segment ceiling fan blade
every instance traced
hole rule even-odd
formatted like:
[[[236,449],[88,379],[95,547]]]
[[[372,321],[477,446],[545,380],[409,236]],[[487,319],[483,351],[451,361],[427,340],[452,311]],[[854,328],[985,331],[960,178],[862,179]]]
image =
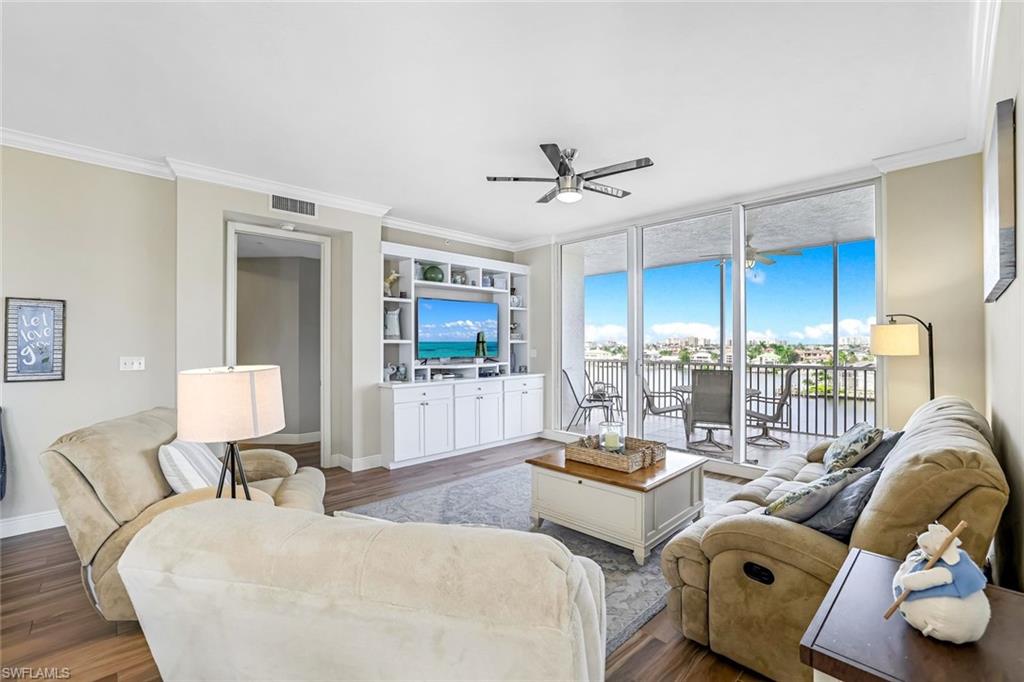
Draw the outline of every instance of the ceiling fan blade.
[[[565,166],[561,151],[558,144],[548,143],[539,145],[541,149],[553,167],[560,176],[567,175],[567,169]]]
[[[606,185],[593,182],[584,182],[583,189],[618,198],[623,198],[630,195],[630,192]]]
[[[596,179],[620,173],[653,166],[653,162],[648,156],[630,161],[615,164],[579,173],[579,176],[585,180]]]
[[[555,178],[526,177],[504,176],[486,176],[487,181],[498,182],[555,182]]]
[[[778,250],[770,250],[760,251],[760,253],[768,255],[785,256],[798,256],[803,255],[802,251],[793,249],[782,249]]]
[[[766,265],[772,265],[777,262],[773,259],[768,257],[762,253],[758,253],[760,254],[755,255],[754,260],[759,263]]]
[[[555,197],[558,192],[558,188],[557,185],[544,195],[538,199],[536,203],[547,203],[551,201]]]

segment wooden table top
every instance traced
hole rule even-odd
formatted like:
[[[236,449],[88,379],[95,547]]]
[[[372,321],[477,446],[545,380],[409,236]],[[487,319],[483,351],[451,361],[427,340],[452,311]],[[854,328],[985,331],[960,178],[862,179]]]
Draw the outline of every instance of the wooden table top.
[[[650,491],[684,473],[702,465],[706,461],[705,457],[670,449],[666,452],[666,458],[652,466],[639,469],[631,474],[580,462],[565,459],[564,448],[525,460],[529,464],[584,479],[644,492]]]
[[[985,634],[977,643],[958,645],[926,637],[906,623],[898,613],[884,621],[883,614],[893,600],[891,582],[900,562],[888,557],[853,548],[800,642],[800,655],[803,662],[817,670],[848,682],[910,680],[948,681],[1021,679],[1024,669],[1024,594],[989,585],[985,590],[990,601],[992,616]]]

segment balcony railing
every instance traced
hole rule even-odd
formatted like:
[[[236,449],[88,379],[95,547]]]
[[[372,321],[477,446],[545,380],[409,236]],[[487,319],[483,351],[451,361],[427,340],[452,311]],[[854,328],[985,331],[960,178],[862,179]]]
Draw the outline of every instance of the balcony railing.
[[[795,368],[790,406],[785,412],[783,421],[771,428],[806,434],[836,437],[858,422],[877,423],[875,393],[876,367],[866,366],[777,365],[748,364],[746,368],[747,387],[758,391],[761,397],[775,397],[781,393],[786,369]],[[719,369],[718,365],[683,363],[677,360],[644,361],[644,377],[650,390],[656,393],[670,391],[677,386],[690,384],[692,369]],[[616,359],[586,359],[585,367],[591,381],[611,383],[625,394],[627,361]],[[662,404],[671,399],[661,398],[658,402]]]

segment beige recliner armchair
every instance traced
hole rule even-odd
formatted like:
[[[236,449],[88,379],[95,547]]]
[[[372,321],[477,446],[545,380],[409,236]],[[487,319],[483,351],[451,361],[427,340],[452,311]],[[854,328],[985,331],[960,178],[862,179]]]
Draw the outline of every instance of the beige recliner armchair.
[[[163,476],[158,461],[158,447],[173,440],[176,432],[176,413],[170,408],[156,408],[141,413],[96,424],[62,436],[39,456],[82,566],[83,584],[94,606],[108,620],[138,620],[118,571],[118,561],[131,539],[157,516],[170,509],[213,497],[215,491],[211,488],[175,495]],[[295,459],[283,452],[266,449],[242,451],[242,458],[255,500],[273,501],[275,505],[323,513],[324,477],[320,470],[310,467],[298,469]]]
[[[764,506],[824,474],[822,458],[828,442],[820,444],[804,455],[790,456],[669,541],[662,553],[661,568],[671,587],[667,602],[674,622],[686,636],[747,667],[777,680],[810,680],[813,672],[799,661],[799,641],[852,546],[901,559],[913,548],[916,535],[935,519],[951,528],[964,519],[970,526],[962,536],[963,549],[982,565],[1008,498],[1008,484],[992,450],[992,433],[986,421],[965,399],[941,396],[918,409],[904,427],[905,433],[888,456],[880,480],[854,528],[849,546],[804,525],[762,514]]]

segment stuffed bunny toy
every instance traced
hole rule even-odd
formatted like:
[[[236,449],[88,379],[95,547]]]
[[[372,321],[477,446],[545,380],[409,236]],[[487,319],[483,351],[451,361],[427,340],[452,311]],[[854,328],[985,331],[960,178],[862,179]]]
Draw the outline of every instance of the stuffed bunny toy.
[[[910,552],[895,574],[893,581],[893,591],[896,598],[906,589],[910,592],[898,609],[910,625],[930,637],[959,644],[978,640],[984,633],[990,618],[990,606],[984,591],[986,580],[983,574],[967,553],[960,549],[961,542],[957,537],[949,546],[931,569],[924,570],[926,564],[938,551],[950,532],[945,526],[937,523],[928,525],[928,530],[917,537],[918,548]]]

